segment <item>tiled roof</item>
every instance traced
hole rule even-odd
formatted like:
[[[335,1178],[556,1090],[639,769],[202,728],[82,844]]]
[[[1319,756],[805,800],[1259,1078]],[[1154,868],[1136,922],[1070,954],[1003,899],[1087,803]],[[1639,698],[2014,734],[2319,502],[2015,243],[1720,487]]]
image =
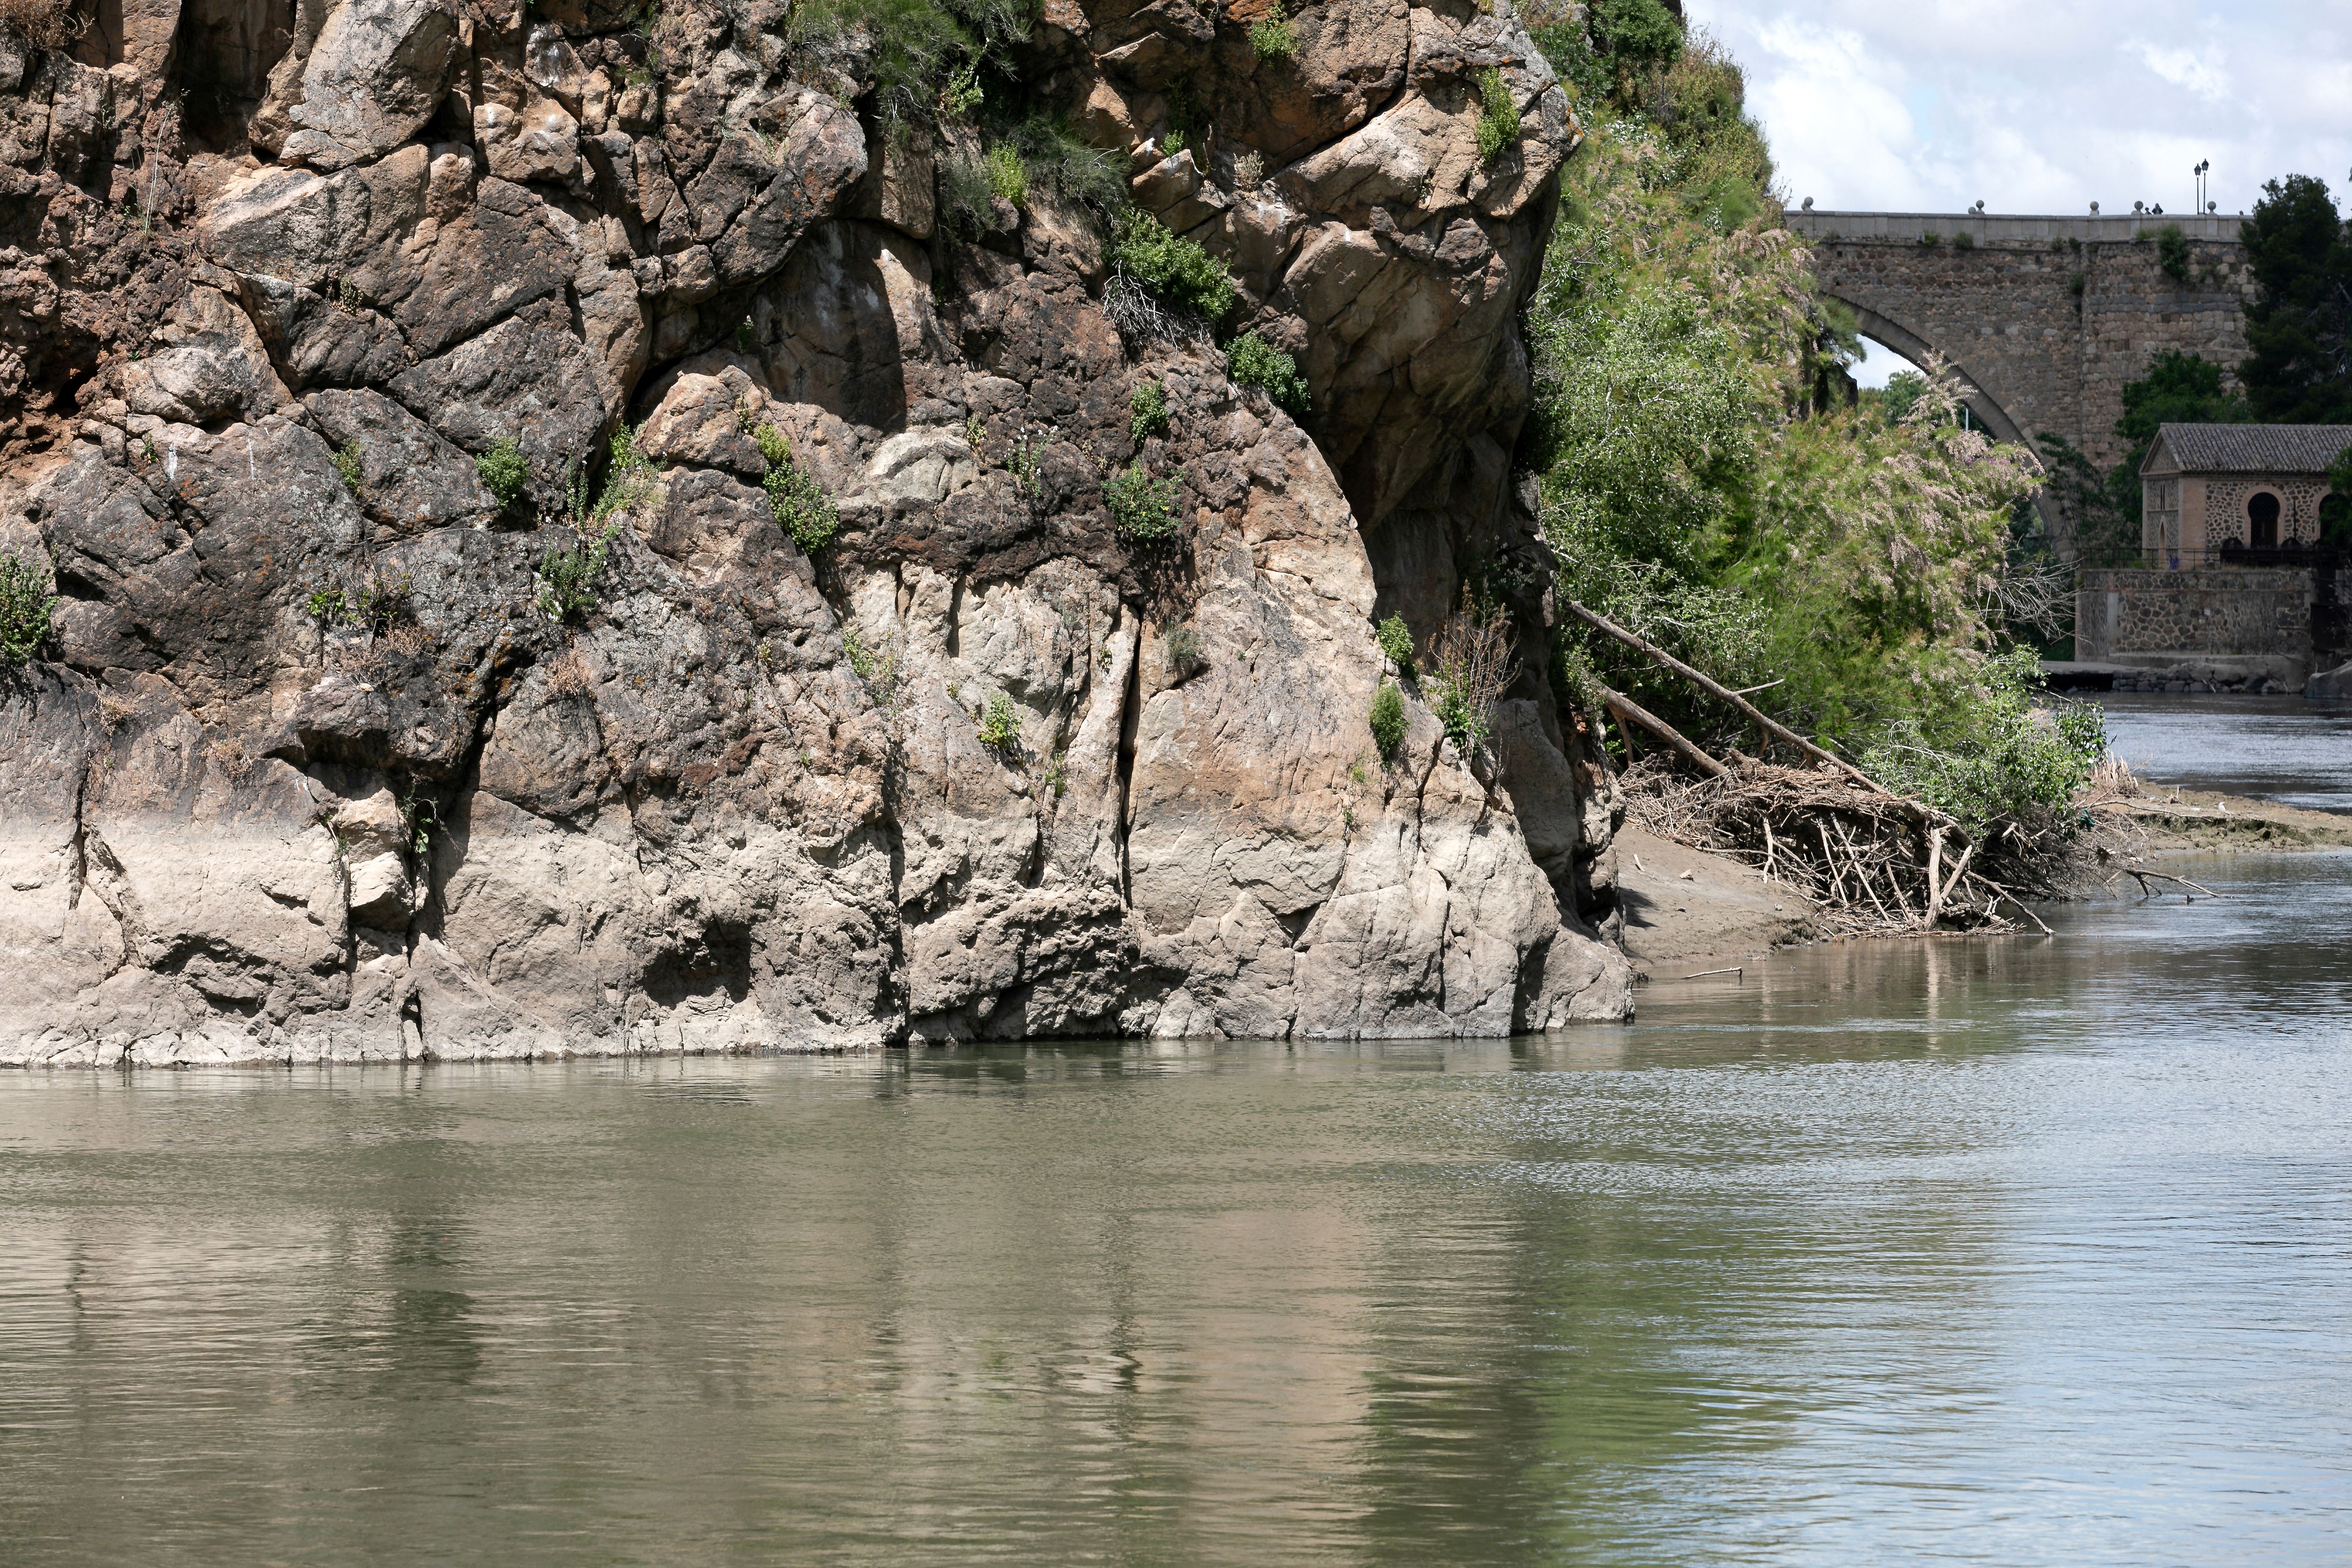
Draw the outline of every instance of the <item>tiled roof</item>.
[[[2191,473],[2236,473],[2241,472],[2324,473],[2352,440],[2352,426],[2221,424],[2164,424],[2158,431],[2160,448],[2168,449],[2182,471]],[[2150,462],[2158,448],[2151,448]]]

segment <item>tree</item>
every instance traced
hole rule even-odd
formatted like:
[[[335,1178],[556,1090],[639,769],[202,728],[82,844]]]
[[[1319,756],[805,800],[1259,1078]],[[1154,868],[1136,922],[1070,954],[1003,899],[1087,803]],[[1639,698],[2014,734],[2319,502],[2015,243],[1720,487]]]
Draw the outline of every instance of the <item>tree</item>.
[[[2239,371],[2252,416],[2265,423],[2352,423],[2352,241],[2324,182],[2307,174],[2269,182],[2241,233],[2257,289],[2247,308],[2250,354]]]
[[[2116,426],[2116,434],[2137,448],[2130,461],[2134,474],[2161,425],[2168,423],[2245,423],[2252,418],[2246,398],[2224,388],[2224,367],[2193,353],[2166,349],[2150,361],[2142,379],[2126,384],[2122,391],[2124,413]]]

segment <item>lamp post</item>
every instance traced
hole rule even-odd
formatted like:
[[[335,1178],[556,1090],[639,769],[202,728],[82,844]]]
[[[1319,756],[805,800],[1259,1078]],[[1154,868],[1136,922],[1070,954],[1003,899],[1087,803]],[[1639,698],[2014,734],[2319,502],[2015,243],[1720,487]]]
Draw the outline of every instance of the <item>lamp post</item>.
[[[2191,170],[2197,182],[2196,211],[2202,216],[2207,210],[2207,177],[2210,165],[2210,159],[2201,161]]]

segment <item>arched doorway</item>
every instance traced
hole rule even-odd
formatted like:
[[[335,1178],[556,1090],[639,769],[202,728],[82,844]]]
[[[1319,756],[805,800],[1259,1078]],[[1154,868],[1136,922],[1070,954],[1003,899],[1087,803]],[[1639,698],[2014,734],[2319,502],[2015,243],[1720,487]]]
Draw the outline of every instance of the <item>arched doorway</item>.
[[[2258,491],[2250,498],[2247,503],[2251,547],[2257,549],[2275,549],[2279,543],[2280,499],[2270,491]]]

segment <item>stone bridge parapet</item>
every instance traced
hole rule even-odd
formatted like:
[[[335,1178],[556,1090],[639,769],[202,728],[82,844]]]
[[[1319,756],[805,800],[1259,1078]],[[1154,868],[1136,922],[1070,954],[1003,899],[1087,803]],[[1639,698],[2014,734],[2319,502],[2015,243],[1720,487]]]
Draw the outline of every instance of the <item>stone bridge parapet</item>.
[[[2243,306],[2250,282],[2236,216],[2051,216],[1791,211],[1787,225],[1811,246],[1822,291],[1852,308],[1864,334],[1916,361],[1931,353],[1947,359],[1969,384],[1970,408],[1994,436],[2039,447],[2045,434],[2060,435],[2104,467],[2124,455],[2114,427],[2122,414],[2122,391],[2161,350],[2189,351],[2233,370],[2246,353]],[[2188,243],[2180,277],[2166,271],[2158,237],[2174,225]]]

